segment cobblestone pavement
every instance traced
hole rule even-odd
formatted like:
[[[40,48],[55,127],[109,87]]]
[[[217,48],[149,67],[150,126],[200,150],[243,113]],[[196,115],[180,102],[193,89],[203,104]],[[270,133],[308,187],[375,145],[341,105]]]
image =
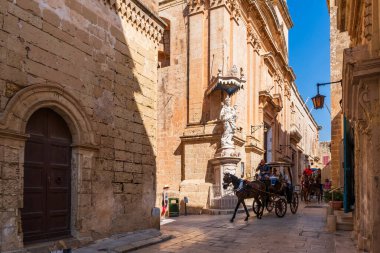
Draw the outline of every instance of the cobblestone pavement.
[[[319,206],[313,204],[314,208],[300,206],[298,213],[294,215],[288,210],[287,215],[283,218],[277,218],[274,213],[264,215],[262,220],[258,220],[251,211],[252,215],[247,222],[244,222],[245,214],[241,213],[237,215],[234,223],[229,222],[231,215],[219,215],[214,216],[204,215],[200,215],[182,216],[177,218],[173,218],[174,221],[161,226],[161,231],[165,234],[173,234],[175,238],[160,244],[155,245],[135,251],[140,253],[163,252],[189,252],[193,253],[214,252],[222,252],[241,253],[245,252],[260,253],[266,252],[275,253],[300,253],[304,252],[311,253],[334,253],[334,234],[326,232],[325,225],[325,208],[315,208]]]

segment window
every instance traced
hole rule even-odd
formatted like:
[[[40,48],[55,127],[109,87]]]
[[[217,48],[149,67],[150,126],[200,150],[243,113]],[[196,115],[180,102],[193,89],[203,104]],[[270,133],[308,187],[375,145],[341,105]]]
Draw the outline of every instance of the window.
[[[329,162],[329,157],[330,156],[326,155],[324,156],[323,157],[323,165],[327,165]]]

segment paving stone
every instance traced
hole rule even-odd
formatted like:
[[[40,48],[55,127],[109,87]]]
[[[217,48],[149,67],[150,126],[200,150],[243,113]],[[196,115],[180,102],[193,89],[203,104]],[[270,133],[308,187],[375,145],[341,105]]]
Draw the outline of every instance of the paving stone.
[[[193,252],[233,252],[262,253],[306,253],[315,252],[322,253],[326,252],[330,253],[334,252],[334,234],[325,232],[325,224],[324,217],[325,213],[323,208],[305,208],[300,204],[299,215],[287,215],[283,218],[278,218],[273,214],[265,214],[262,220],[258,220],[254,217],[249,218],[248,222],[243,222],[245,215],[238,215],[233,223],[229,223],[230,215],[224,215],[216,216],[210,215],[177,217],[173,223],[166,224],[161,227],[161,232],[166,233],[175,233],[176,238],[162,244],[159,249],[150,247],[135,251],[138,252]],[[340,236],[338,237],[348,240],[348,237]]]

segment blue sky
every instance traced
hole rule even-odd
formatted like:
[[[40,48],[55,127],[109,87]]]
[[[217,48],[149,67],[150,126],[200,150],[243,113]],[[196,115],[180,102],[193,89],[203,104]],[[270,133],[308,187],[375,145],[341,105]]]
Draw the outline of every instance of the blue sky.
[[[325,0],[288,0],[288,6],[294,25],[289,34],[289,58],[290,66],[293,68],[296,75],[296,83],[301,95],[306,100],[309,96],[310,98],[306,105],[311,109],[312,105],[311,97],[315,96],[317,92],[316,83],[330,82],[330,59],[329,24],[329,18],[327,4]],[[320,133],[320,141],[325,141],[330,140],[331,132],[330,115],[326,108],[319,110],[313,110],[312,114],[319,125],[323,127]],[[320,93],[326,96],[326,105],[330,108],[330,86],[321,86]]]

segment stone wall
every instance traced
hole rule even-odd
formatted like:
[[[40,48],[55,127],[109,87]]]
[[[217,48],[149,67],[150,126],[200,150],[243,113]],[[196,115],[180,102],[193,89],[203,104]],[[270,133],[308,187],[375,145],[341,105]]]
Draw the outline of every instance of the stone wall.
[[[23,206],[23,169],[26,122],[32,113],[42,107],[50,107],[65,119],[73,136],[72,171],[71,230],[73,236],[79,239],[93,240],[115,233],[158,226],[150,211],[155,205],[156,187],[155,183],[157,138],[157,46],[163,29],[161,21],[134,1],[127,1],[125,7],[117,7],[113,1],[78,0],[20,0],[14,1],[0,0],[0,174],[0,251],[14,250],[23,247],[23,237],[20,210]],[[146,1],[149,8],[157,11],[157,1]]]
[[[344,114],[348,122],[347,127],[347,144],[345,148],[349,158],[353,158],[354,164],[346,163],[345,170],[346,178],[345,185],[346,203],[353,206],[354,231],[352,235],[357,241],[357,248],[369,252],[380,252],[380,219],[379,208],[380,198],[379,177],[380,171],[376,159],[380,154],[380,132],[378,126],[380,122],[380,89],[380,59],[379,55],[380,41],[380,24],[379,20],[380,10],[380,0],[361,1],[357,0],[352,0],[349,5],[344,2],[336,1],[338,13],[337,27],[341,32],[349,34],[350,45],[344,50],[343,63],[342,105]]]
[[[331,85],[331,157],[331,174],[332,184],[336,187],[343,186],[343,171],[341,154],[343,135],[343,117],[340,102],[342,98],[342,88],[340,83]],[[347,32],[341,33],[337,27],[337,8],[334,4],[330,4],[330,68],[331,82],[342,80],[343,58],[343,50],[349,46],[349,38]]]
[[[186,127],[187,121],[187,88],[186,84],[188,80],[187,75],[187,23],[183,16],[186,11],[186,4],[182,1],[175,1],[168,6],[164,5],[160,7],[160,15],[168,24],[170,28],[168,32],[170,44],[170,62],[169,66],[158,69],[158,99],[157,104],[159,121],[158,124],[158,135],[157,186],[158,192],[157,203],[161,203],[161,190],[165,184],[169,185],[171,191],[178,197],[182,170],[182,158],[181,156],[183,148],[180,137]]]

